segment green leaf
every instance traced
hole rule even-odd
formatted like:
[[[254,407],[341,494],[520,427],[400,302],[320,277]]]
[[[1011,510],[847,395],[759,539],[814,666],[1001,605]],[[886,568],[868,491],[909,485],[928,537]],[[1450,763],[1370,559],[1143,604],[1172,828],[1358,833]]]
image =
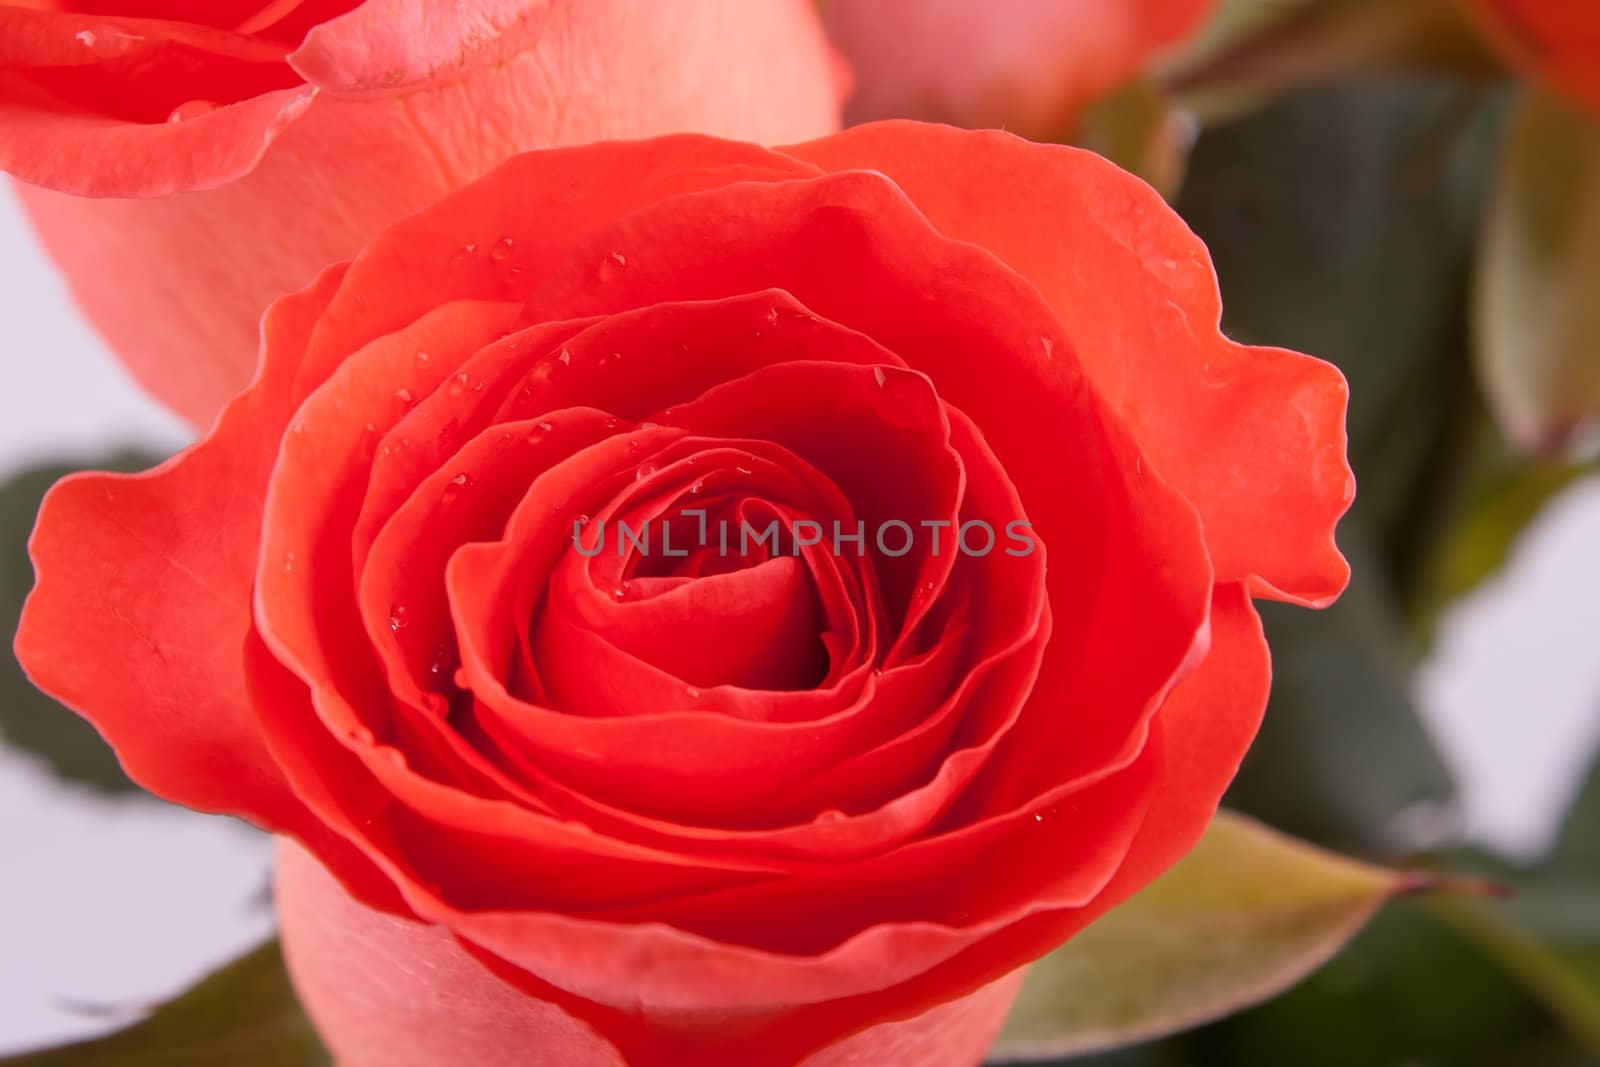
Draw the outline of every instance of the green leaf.
[[[0,1067],[249,1067],[331,1067],[331,1060],[299,1006],[285,971],[277,942],[270,942],[214,973],[137,1024],[106,1037],[77,1044],[0,1059]]]
[[[1515,111],[1483,231],[1475,310],[1478,365],[1495,414],[1510,438],[1528,452],[1547,455],[1593,455],[1600,450],[1600,301],[1595,298],[1600,289],[1600,123],[1552,98],[1529,91]]]
[[[1546,869],[1564,874],[1586,878],[1593,892],[1600,898],[1600,815],[1600,756],[1598,754],[1589,771],[1587,780],[1566,814],[1555,851],[1549,859]],[[1595,919],[1600,923],[1600,903],[1595,906]]]
[[[1540,939],[1515,920],[1513,911],[1490,902],[1464,899],[1434,901],[1431,909],[1463,933],[1523,984],[1590,1052],[1600,1056],[1600,940],[1575,944],[1555,944]],[[1600,895],[1592,886],[1587,887],[1587,909],[1600,908]]]
[[[161,458],[126,450],[82,465],[52,465],[24,471],[0,486],[0,639],[5,646],[0,658],[0,734],[9,745],[43,759],[59,776],[111,792],[137,789],[123,772],[113,752],[91,725],[31,686],[11,652],[22,604],[34,581],[26,546],[41,498],[54,482],[81,469],[136,471],[155,465]]]
[[[1444,72],[1476,79],[1498,74],[1498,64],[1453,0],[1223,0],[1206,31],[1167,65],[1166,79],[1186,104],[1212,122],[1245,112],[1291,90],[1373,74],[1400,71]]]
[[[1519,536],[1552,500],[1583,476],[1595,473],[1597,467],[1532,461],[1513,455],[1498,432],[1482,435],[1471,459],[1473,473],[1464,480],[1458,500],[1434,550],[1423,560],[1416,587],[1415,610],[1420,630],[1425,634],[1447,606],[1499,571],[1507,561]]]
[[[1295,834],[1335,847],[1388,856],[1407,854],[1434,842],[1438,831],[1423,824],[1429,813],[1447,813],[1454,792],[1452,780],[1413,708],[1404,628],[1394,597],[1381,578],[1382,565],[1358,514],[1345,521],[1340,540],[1353,569],[1352,583],[1338,602],[1320,613],[1277,604],[1258,604],[1273,656],[1272,696],[1259,736],[1247,754],[1225,802]]]
[[[1594,1067],[1593,1062],[1558,1029],[1548,1012],[1510,975],[1473,942],[1425,908],[1407,900],[1387,908],[1333,961],[1284,995],[1251,1010],[1161,1045],[1178,1046],[1188,1067],[1423,1067]]]
[[[1244,818],[1220,812],[1198,847],[1162,878],[1033,967],[992,1056],[996,1062],[1020,1062],[1083,1053],[1135,1043],[1206,1022],[1278,994],[1326,961],[1366,923],[1384,901],[1408,886],[1405,876],[1318,850]]]
[[[1459,479],[1460,439],[1482,417],[1468,354],[1469,279],[1479,217],[1498,140],[1498,109],[1479,96],[1440,80],[1391,79],[1301,92],[1249,118],[1205,132],[1196,148],[1177,207],[1212,251],[1223,288],[1226,332],[1244,342],[1290,347],[1333,361],[1351,381],[1350,453],[1359,488],[1356,506],[1340,527],[1339,541],[1354,566],[1355,583],[1340,603],[1324,614],[1263,605],[1275,662],[1274,698],[1266,722],[1228,802],[1286,830],[1335,847],[1394,852],[1414,843],[1396,832],[1396,819],[1446,807],[1454,797],[1451,779],[1412,706],[1409,609]]]
[[[1082,118],[1071,141],[1104,156],[1149,183],[1170,200],[1181,186],[1197,130],[1194,118],[1175,106],[1159,87],[1146,79],[1130,83],[1095,103]]]

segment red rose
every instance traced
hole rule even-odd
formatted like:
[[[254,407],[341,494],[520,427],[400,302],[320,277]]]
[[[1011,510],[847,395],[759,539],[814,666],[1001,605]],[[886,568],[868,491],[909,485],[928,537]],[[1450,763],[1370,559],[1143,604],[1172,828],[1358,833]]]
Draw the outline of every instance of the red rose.
[[[1600,114],[1600,6],[1589,0],[1463,0],[1467,8],[1486,32],[1489,39],[1508,60],[1529,76],[1539,80],[1596,114]]]
[[[350,257],[380,229],[527,148],[691,130],[768,142],[817,136],[837,128],[839,77],[807,0],[677,0],[643,17],[635,0],[348,0],[145,2],[141,16],[64,12],[51,3],[0,4],[0,167],[23,181],[18,190],[49,252],[64,269],[83,308],[142,385],[202,429],[249,379],[261,313],[274,298],[301,287],[326,264]]]
[[[967,0],[824,0],[823,9],[829,32],[855,66],[858,86],[848,110],[854,121],[901,116],[952,122],[962,126],[1003,128],[1042,140],[1056,140],[1069,130],[1078,112],[1094,99],[1132,77],[1155,56],[1192,34],[1215,6],[1216,0],[1004,0],[994,4]]]
[[[32,546],[39,576],[17,647],[35,681],[94,720],[137,779],[175,802],[242,815],[297,840],[368,911],[344,900],[300,853],[288,851],[279,884],[288,960],[312,1012],[344,1065],[523,1062],[535,1034],[542,1063],[627,1063],[976,1062],[1006,1009],[1017,971],[1150,881],[1196,842],[1255,731],[1268,688],[1268,659],[1251,596],[1325,605],[1347,581],[1331,530],[1353,494],[1344,452],[1345,382],[1332,366],[1288,351],[1238,346],[1219,335],[1217,286],[1204,248],[1149,188],[1094,155],[994,134],[890,122],[780,151],[690,136],[528,153],[395,227],[266,316],[261,371],[202,443],[152,473],[68,478],[47,497]],[[781,546],[720,551],[705,522],[780,523]],[[618,536],[618,521],[656,528],[648,550]]]

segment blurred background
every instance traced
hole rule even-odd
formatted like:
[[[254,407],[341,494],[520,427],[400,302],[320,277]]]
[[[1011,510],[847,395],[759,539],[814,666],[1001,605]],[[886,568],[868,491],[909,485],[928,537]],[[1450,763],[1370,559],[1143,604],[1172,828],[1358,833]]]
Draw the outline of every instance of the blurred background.
[[[878,85],[908,68],[837,2],[824,8],[858,70],[857,119],[893,112],[1018,129],[1034,137],[1088,144],[1152,180],[1210,246],[1222,281],[1228,333],[1241,340],[1296,348],[1336,361],[1351,380],[1350,439],[1360,498],[1339,533],[1356,575],[1347,596],[1323,614],[1264,606],[1276,675],[1267,722],[1228,803],[1317,844],[1386,862],[1484,875],[1516,888],[1515,900],[1403,900],[1303,985],[1264,1006],[1177,1038],[1083,1062],[1121,1067],[1233,1064],[1561,1067],[1600,1062],[1600,474],[1595,462],[1599,329],[1600,248],[1600,114],[1511,61],[1447,0],[1260,0],[1225,3],[1199,33],[1062,101],[1035,99],[1045,81],[1017,76],[997,94],[973,64],[990,61],[1002,82],[1031,60],[968,38],[962,86]],[[184,446],[188,431],[139,393],[80,319],[8,195],[0,204],[0,327],[9,378],[0,398],[0,617],[7,645],[0,676],[0,992],[0,1053],[113,1029],[271,934],[268,841],[244,825],[168,807],[131,786],[92,730],[30,688],[9,656],[9,635],[31,579],[24,544],[41,492],[60,474],[85,467],[141,469]],[[893,47],[916,50],[920,38],[902,22]],[[1002,112],[962,111],[967,99]]]

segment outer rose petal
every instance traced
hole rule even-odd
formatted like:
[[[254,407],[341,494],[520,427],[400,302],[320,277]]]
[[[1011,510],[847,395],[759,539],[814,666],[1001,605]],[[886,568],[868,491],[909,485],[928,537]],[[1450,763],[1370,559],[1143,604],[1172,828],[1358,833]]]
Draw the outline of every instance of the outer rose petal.
[[[252,172],[220,187],[148,199],[83,199],[26,185],[18,190],[46,247],[66,273],[80,303],[141,384],[197,426],[207,426],[225,401],[244,385],[254,364],[259,317],[271,300],[302,285],[325,264],[348,258],[385,225],[427,204],[523,149],[693,129],[761,142],[820,135],[838,124],[830,56],[802,0],[703,0],[672,6],[678,17],[642,18],[633,0],[554,0],[539,7],[538,34],[522,52],[401,94],[352,96],[323,92],[285,129]],[[416,58],[384,52],[394,41],[357,32],[363,23],[337,20],[314,32],[303,57],[318,76],[360,83],[373,68]],[[93,185],[101,196],[143,196],[175,188],[175,176],[140,171],[130,186]],[[106,169],[126,145],[112,137],[74,151],[85,163]],[[26,140],[39,153],[57,153],[58,139],[39,127]],[[59,133],[83,146],[87,120],[75,120]],[[171,164],[195,178],[194,158],[179,156]],[[222,155],[236,164],[245,153],[236,148]]]
[[[549,1002],[530,997],[497,978],[444,931],[385,916],[361,907],[303,850],[286,841],[278,848],[276,898],[289,969],[318,1029],[344,1067],[468,1063],[478,1067],[520,1067],[535,1048],[542,1067],[624,1067],[629,1061],[591,1026]],[[860,1032],[802,1061],[804,1067],[842,1067],[853,1064],[915,1065],[936,1062],[957,1065],[976,1064],[995,1039],[1021,984],[1021,971],[909,1020],[887,1022]]]
[[[1197,28],[1216,0],[1008,0],[987,4],[964,0],[824,0],[824,16],[833,37],[855,66],[859,89],[848,107],[851,122],[897,117],[939,120],[969,127],[1002,127],[1040,140],[1058,137],[1081,106],[1135,73],[1151,55]]]
[[[1600,117],[1600,6],[1586,0],[1461,0],[1466,8],[1509,61],[1532,77],[1540,79]]]
[[[1330,604],[1348,581],[1349,569],[1333,541],[1334,526],[1354,496],[1354,480],[1345,455],[1346,383],[1334,366],[1298,353],[1237,345],[1219,333],[1220,299],[1208,251],[1154,192],[1091,152],[1030,143],[1000,132],[975,133],[889,121],[784,150],[829,170],[872,168],[888,174],[942,233],[985,247],[1035,284],[1054,307],[1075,350],[1100,392],[1117,408],[1156,467],[1199,508],[1219,581],[1248,580],[1252,593],[1315,606]]]
[[[34,683],[86,716],[109,740],[130,776],[159,796],[201,810],[233,814],[310,843],[369,904],[404,912],[393,886],[305,808],[267,750],[247,691],[245,663],[254,641],[249,606],[260,504],[245,487],[265,475],[277,442],[270,421],[279,383],[268,381],[227,408],[213,437],[150,472],[129,476],[86,473],[59,482],[44,500],[30,546],[38,579],[21,616],[15,653]],[[301,345],[344,272],[331,268],[308,290],[277,304],[263,326],[270,343]],[[244,513],[236,523],[216,524],[215,511],[226,505]]]

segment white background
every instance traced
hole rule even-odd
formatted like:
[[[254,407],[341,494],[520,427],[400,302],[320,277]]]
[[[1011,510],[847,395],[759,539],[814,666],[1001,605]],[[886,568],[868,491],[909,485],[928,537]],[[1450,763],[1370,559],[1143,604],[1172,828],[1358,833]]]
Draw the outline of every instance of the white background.
[[[261,902],[269,874],[269,843],[233,821],[202,816],[141,798],[110,800],[54,780],[36,763],[0,746],[0,1053],[107,1029],[267,935],[272,918]],[[1590,760],[1600,729],[1600,485],[1597,478],[1564,496],[1523,539],[1511,565],[1452,614],[1417,684],[1429,725],[1464,783],[1467,826],[1483,841],[1520,856],[1541,849]],[[175,450],[188,436],[182,425],[140,394],[77,316],[6,190],[0,199],[0,479],[39,461],[85,457],[105,448],[133,444]]]

